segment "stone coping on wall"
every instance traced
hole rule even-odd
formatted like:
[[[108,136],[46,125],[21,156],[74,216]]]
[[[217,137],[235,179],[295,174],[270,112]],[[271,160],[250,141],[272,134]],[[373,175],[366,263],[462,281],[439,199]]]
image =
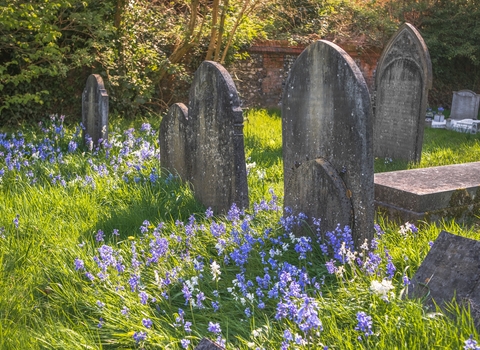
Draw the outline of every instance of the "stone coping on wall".
[[[477,218],[480,214],[480,162],[462,164],[380,173],[374,175],[375,201],[375,206],[378,211],[387,215],[390,220],[403,222],[415,222],[423,220],[433,222],[446,218],[453,218],[460,221]]]

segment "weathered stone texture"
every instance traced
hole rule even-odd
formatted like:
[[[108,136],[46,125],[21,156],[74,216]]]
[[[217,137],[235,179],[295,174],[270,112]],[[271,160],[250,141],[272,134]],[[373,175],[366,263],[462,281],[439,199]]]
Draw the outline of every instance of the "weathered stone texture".
[[[432,85],[432,71],[430,57],[425,43],[419,32],[411,25],[407,23],[402,26],[386,46],[379,61],[376,73],[375,86],[374,127],[374,156],[382,158],[402,159],[408,161],[419,162],[421,157],[428,93]]]
[[[162,119],[160,127],[159,139],[161,159],[161,164],[164,169],[173,174],[178,174],[181,179],[187,179],[189,172],[187,168],[188,163],[187,160],[188,155],[185,149],[187,140],[186,133],[188,118],[188,109],[183,103],[176,103],[170,107],[169,111]]]
[[[326,183],[338,184],[341,179],[346,187],[345,196],[349,197],[353,211],[353,222],[339,222],[340,226],[351,225],[356,244],[362,244],[365,238],[371,238],[373,234],[374,208],[373,201],[372,115],[369,92],[362,74],[349,55],[335,44],[323,40],[310,45],[299,57],[292,68],[285,87],[282,110],[283,150],[285,187],[285,206],[292,206],[303,212],[309,203],[294,203],[301,198],[289,195],[288,183],[296,171],[303,163],[320,158],[327,160],[335,174],[329,175],[328,171],[319,170],[316,176],[324,176]],[[328,214],[324,212],[313,214],[317,218],[324,218]],[[311,191],[317,191],[314,186]],[[343,203],[343,199],[337,200]]]
[[[104,86],[103,80],[101,76],[97,74],[93,74],[88,77],[85,88],[82,95],[82,123],[84,128],[83,133],[84,142],[87,135],[92,138],[93,144],[97,146],[100,139],[106,140],[108,137],[108,122],[109,102],[109,98]]]
[[[452,104],[450,118],[459,120],[464,119],[477,119],[478,113],[479,112],[480,96],[474,92],[470,90],[461,90],[453,93]]]
[[[206,206],[217,212],[226,213],[234,202],[239,208],[245,208],[249,206],[243,135],[243,115],[238,94],[234,84],[229,74],[219,63],[204,61],[197,70],[190,90],[189,113],[187,132],[187,156],[189,163],[189,170],[188,179],[193,186],[196,197]]]
[[[445,303],[450,303],[454,297],[459,304],[469,305],[477,328],[480,329],[480,241],[470,239],[442,231],[437,238],[426,257],[412,279],[408,291],[408,296],[412,298],[422,298],[426,304],[434,310],[434,302],[440,306],[445,308]]]

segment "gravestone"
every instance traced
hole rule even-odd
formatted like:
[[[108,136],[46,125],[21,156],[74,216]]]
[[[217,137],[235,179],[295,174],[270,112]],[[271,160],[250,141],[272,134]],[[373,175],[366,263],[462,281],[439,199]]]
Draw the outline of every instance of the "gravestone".
[[[189,119],[187,125],[187,142],[188,180],[193,186],[195,196],[206,206],[219,213],[227,213],[234,202],[240,208],[247,208],[249,204],[243,134],[243,114],[238,93],[231,77],[224,67],[217,63],[209,61],[204,61],[197,70],[190,90],[189,103]]]
[[[284,90],[282,107],[283,158],[284,162],[284,206],[292,208],[294,214],[302,212],[310,218],[321,218],[321,232],[332,231],[338,224],[342,226],[348,225],[352,228],[355,244],[361,245],[365,238],[372,239],[374,229],[372,127],[370,96],[363,76],[351,57],[338,46],[330,42],[322,40],[308,46],[297,59],[288,76]]]
[[[203,338],[200,342],[195,348],[194,350],[225,350],[223,347],[212,341],[206,338]]]
[[[105,89],[102,77],[97,74],[91,74],[88,78],[82,96],[82,111],[83,137],[85,142],[87,134],[92,140],[94,145],[98,145],[100,139],[107,140],[108,136],[108,121],[109,99],[108,95]]]
[[[183,103],[175,103],[170,108],[168,112],[162,119],[160,127],[159,139],[161,160],[162,167],[172,174],[178,174],[181,179],[186,179],[188,175],[187,165],[186,142],[186,130],[188,118],[188,109]]]
[[[442,231],[437,238],[426,257],[412,279],[408,292],[408,296],[412,298],[425,298],[425,303],[432,308],[434,308],[434,302],[440,306],[445,306],[444,303],[448,303],[452,301],[454,296],[459,304],[469,304],[476,326],[480,331],[480,241],[470,239]]]
[[[480,95],[478,95],[474,92],[470,90],[461,90],[453,93],[453,97],[452,102],[450,118],[458,120],[467,119],[477,119],[479,109],[480,99]]]
[[[375,157],[398,159],[415,162],[420,162],[422,148],[428,92],[432,85],[432,71],[429,53],[425,43],[418,31],[411,25],[406,22],[397,32],[386,46],[378,63],[375,80],[374,131],[374,137],[373,144]]]

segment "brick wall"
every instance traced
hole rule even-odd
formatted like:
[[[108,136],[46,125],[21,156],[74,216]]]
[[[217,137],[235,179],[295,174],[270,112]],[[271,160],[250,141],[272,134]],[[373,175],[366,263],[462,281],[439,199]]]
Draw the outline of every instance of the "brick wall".
[[[243,107],[259,107],[264,108],[279,107],[281,102],[283,87],[291,67],[304,48],[304,46],[289,46],[287,41],[270,41],[259,43],[248,49],[249,58],[244,60],[238,60],[227,68],[235,83],[243,103]],[[359,52],[355,46],[344,46],[343,49],[349,53],[363,73],[370,90],[373,86],[374,71],[382,50],[374,50]]]

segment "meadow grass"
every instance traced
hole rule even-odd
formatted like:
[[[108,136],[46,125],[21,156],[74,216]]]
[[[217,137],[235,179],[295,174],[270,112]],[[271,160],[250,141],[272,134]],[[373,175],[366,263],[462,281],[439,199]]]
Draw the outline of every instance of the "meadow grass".
[[[480,338],[468,311],[452,302],[447,311],[425,309],[420,301],[400,297],[441,229],[470,238],[480,239],[479,230],[448,221],[438,225],[427,224],[399,227],[378,216],[376,239],[354,252],[348,229],[340,229],[324,237],[318,236],[315,229],[302,239],[291,235],[293,227],[302,223],[302,217],[284,216],[282,208],[283,187],[280,115],[262,110],[248,111],[244,129],[251,208],[243,212],[233,208],[226,216],[214,216],[195,199],[189,187],[160,169],[157,133],[160,119],[130,121],[113,117],[109,142],[98,149],[81,146],[78,126],[66,126],[57,118],[15,134],[0,135],[0,312],[0,349],[193,349],[202,337],[212,338],[232,349],[323,349],[460,349]],[[479,152],[478,137],[439,130],[427,130],[421,166],[443,165],[474,160],[472,153]]]

